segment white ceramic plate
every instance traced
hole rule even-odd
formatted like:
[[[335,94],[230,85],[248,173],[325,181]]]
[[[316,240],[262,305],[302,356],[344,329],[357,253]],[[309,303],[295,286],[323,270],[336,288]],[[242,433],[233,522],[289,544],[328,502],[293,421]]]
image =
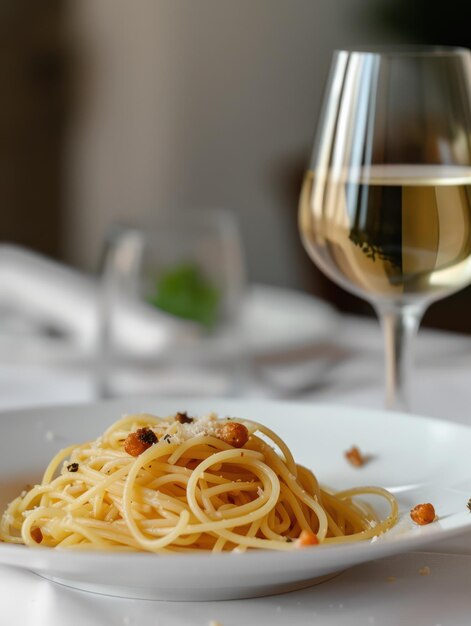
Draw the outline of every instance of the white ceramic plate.
[[[209,600],[239,598],[276,593],[306,586],[355,564],[417,548],[462,532],[471,527],[471,517],[466,507],[471,485],[469,450],[471,446],[471,427],[400,414],[323,406],[244,400],[179,400],[137,399],[82,406],[30,409],[2,414],[2,453],[0,457],[0,504],[3,508],[25,485],[39,479],[42,470],[58,449],[72,443],[94,438],[123,413],[146,411],[167,415],[183,409],[200,416],[213,409],[223,416],[229,415],[262,421],[277,431],[291,447],[298,461],[313,469],[322,482],[337,488],[371,484],[384,486],[395,493],[400,503],[401,519],[397,527],[374,542],[327,546],[290,552],[265,552],[175,555],[131,554],[88,552],[80,553],[5,544],[0,544],[0,563],[30,570],[48,578],[77,588],[126,597],[184,600]],[[426,527],[417,527],[410,521],[408,513],[413,504],[431,501],[435,506],[440,520]],[[353,444],[374,456],[373,460],[361,469],[352,468],[344,459],[343,452]]]

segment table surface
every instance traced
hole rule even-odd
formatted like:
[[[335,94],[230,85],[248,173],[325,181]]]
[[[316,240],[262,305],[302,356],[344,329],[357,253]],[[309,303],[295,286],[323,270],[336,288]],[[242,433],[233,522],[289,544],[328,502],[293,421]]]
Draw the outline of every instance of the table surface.
[[[393,557],[351,568],[330,581],[309,589],[271,597],[225,602],[177,603],[120,599],[77,591],[45,580],[33,574],[0,566],[1,625],[92,626],[106,624],[167,626],[194,625],[209,626],[212,621],[227,626],[239,624],[285,624],[300,625],[317,623],[325,625],[358,624],[433,626],[457,626],[471,623],[469,612],[469,575],[471,571],[471,533],[433,546],[433,552],[417,552]],[[320,374],[318,358],[303,363],[304,374],[309,376],[310,367],[318,380],[314,388],[279,390],[256,381],[247,390],[247,395],[262,397],[282,397],[288,393],[290,400],[328,402],[353,406],[381,407],[383,402],[382,362],[383,354],[381,334],[376,321],[342,315],[332,342],[332,354],[336,355],[330,362],[323,351],[325,366]],[[416,342],[416,361],[412,386],[413,412],[471,424],[470,393],[471,338],[423,329]],[[0,408],[88,401],[93,395],[88,373],[78,366],[63,367],[0,363]],[[430,569],[428,576],[419,572],[426,566]],[[339,347],[344,358],[337,359]]]

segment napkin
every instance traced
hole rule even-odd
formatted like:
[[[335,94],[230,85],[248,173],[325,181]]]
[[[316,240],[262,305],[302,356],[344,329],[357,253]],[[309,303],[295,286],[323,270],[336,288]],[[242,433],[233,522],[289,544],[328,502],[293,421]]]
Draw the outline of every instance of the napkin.
[[[20,328],[22,319],[25,327],[29,324],[48,333],[65,335],[80,351],[91,353],[99,344],[99,332],[101,322],[105,328],[109,321],[105,316],[104,301],[100,281],[93,277],[18,246],[0,245],[0,312],[3,318],[13,319],[13,326]],[[128,299],[118,303],[113,320],[120,347],[131,353],[153,353],[195,338],[202,332],[198,324],[171,316],[146,303]]]

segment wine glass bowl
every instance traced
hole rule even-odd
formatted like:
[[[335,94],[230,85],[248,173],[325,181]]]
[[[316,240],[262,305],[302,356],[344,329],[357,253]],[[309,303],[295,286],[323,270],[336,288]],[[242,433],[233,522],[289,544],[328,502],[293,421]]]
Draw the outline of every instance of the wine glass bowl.
[[[380,316],[386,333],[387,383],[387,405],[405,409],[407,405],[406,383],[408,376],[409,346],[426,306],[471,283],[471,53],[464,49],[436,48],[402,48],[382,51],[340,51],[335,53],[311,159],[300,196],[299,223],[302,240],[310,257],[326,275],[345,289],[370,301]]]

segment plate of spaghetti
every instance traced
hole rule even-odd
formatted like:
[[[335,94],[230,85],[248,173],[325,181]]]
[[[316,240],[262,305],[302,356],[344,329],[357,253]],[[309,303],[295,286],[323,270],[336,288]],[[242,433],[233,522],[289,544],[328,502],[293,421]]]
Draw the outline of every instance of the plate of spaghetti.
[[[465,426],[406,415],[322,406],[243,400],[181,400],[143,398],[72,407],[37,408],[3,414],[3,451],[0,461],[1,496],[0,563],[25,568],[57,582],[85,590],[129,597],[191,600],[240,598],[288,591],[319,582],[352,565],[425,545],[471,528],[465,473],[471,430]]]

